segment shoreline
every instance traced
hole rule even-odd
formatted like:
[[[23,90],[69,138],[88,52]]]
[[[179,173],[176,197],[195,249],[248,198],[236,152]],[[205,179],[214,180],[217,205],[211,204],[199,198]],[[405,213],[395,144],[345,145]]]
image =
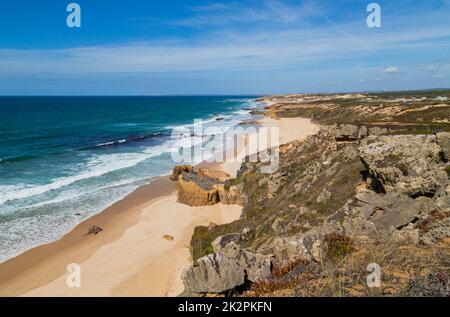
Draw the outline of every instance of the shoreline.
[[[219,205],[200,207],[190,207],[176,202],[176,183],[171,181],[165,176],[139,188],[123,199],[96,215],[82,222],[70,232],[57,241],[34,248],[18,256],[0,264],[0,296],[176,296],[184,290],[180,277],[182,269],[190,263],[189,244],[195,227],[213,222],[219,224],[232,222],[240,218],[242,207]],[[278,126],[280,130],[280,145],[296,139],[300,139],[317,132],[318,127],[307,119],[297,118],[277,120],[265,117],[257,121],[266,126]],[[65,281],[67,273],[66,268],[69,263],[80,263],[82,270],[82,287],[75,289],[67,288]],[[230,174],[240,168],[241,162],[214,163]],[[94,224],[100,227],[104,230],[96,236],[85,236],[86,231]],[[167,241],[162,237],[167,234],[174,237],[173,241]]]

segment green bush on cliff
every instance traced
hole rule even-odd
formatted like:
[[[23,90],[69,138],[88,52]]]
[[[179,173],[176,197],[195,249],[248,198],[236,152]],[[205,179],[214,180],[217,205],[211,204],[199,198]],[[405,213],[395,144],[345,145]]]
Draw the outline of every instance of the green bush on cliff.
[[[353,244],[353,240],[349,237],[344,235],[338,234],[330,234],[325,236],[325,242],[327,246],[327,252],[326,259],[333,262],[339,261],[349,254],[353,252],[355,249]]]

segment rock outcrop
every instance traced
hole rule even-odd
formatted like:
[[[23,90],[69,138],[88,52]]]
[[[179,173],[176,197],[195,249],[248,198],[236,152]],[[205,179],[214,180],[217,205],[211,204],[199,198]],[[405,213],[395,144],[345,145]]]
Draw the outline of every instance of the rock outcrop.
[[[419,135],[415,136],[407,135],[400,135],[398,136],[391,136],[369,137],[369,143],[359,149],[361,158],[366,166],[371,177],[380,185],[385,193],[394,192],[398,192],[412,197],[423,196],[428,196],[432,197],[439,187],[446,182],[448,178],[446,172],[439,167],[441,148],[438,144],[435,136]]]
[[[196,173],[189,173],[183,172],[178,179],[178,196],[177,198],[178,202],[191,206],[198,206],[213,205],[218,203],[220,199],[217,187],[217,183],[213,180],[208,178],[203,178],[199,177]]]
[[[234,288],[245,283],[245,272],[234,260],[227,258],[217,253],[212,253],[198,260],[195,266],[191,266],[183,272],[182,277],[186,291],[196,293],[220,293]]]
[[[357,141],[360,136],[360,130],[358,126],[352,125],[339,125],[336,131],[335,138],[338,141]]]
[[[183,272],[182,277],[185,286],[185,290],[190,293],[220,293],[237,287],[242,285],[247,281],[255,282],[262,279],[269,277],[271,273],[271,262],[270,257],[261,255],[249,250],[240,248],[239,242],[241,238],[240,234],[234,233],[218,237],[212,244],[215,252],[198,259],[195,265],[189,267]]]
[[[213,205],[221,202],[221,203],[230,205],[235,204],[242,205],[239,188],[235,185],[232,185],[230,177],[228,174],[222,171],[209,168],[199,168],[198,174],[191,166],[178,166],[174,168],[171,179],[178,181],[178,202],[191,206],[200,206]]]
[[[184,172],[188,173],[192,173],[194,171],[193,166],[189,165],[181,165],[174,167],[174,168],[170,177],[170,180],[174,181],[178,181],[179,176]]]

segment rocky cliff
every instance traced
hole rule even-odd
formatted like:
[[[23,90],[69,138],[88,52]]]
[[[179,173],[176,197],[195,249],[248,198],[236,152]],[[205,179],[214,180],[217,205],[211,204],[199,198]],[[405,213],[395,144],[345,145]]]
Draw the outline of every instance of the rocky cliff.
[[[321,295],[352,296],[386,295],[407,296],[450,296],[450,180],[450,135],[449,130],[450,106],[445,97],[429,92],[425,95],[397,94],[373,95],[295,95],[268,97],[263,100],[272,104],[267,110],[270,116],[302,116],[311,118],[323,126],[318,135],[280,146],[280,168],[273,174],[261,174],[262,162],[243,164],[236,179],[228,180],[222,185],[239,193],[239,201],[244,206],[242,218],[231,224],[213,227],[197,227],[191,242],[191,249],[195,264],[182,274],[187,295],[196,295],[208,293],[263,296],[317,296]],[[381,287],[369,288],[366,284],[367,266],[372,263],[379,265],[383,273]]]

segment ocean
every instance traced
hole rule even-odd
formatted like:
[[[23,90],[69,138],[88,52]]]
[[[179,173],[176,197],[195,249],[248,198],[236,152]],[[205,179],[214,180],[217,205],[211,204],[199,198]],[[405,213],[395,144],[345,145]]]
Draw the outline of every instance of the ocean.
[[[156,97],[0,97],[0,263],[29,249],[58,239],[82,221],[96,214],[141,186],[149,183],[158,176],[169,174],[175,164],[172,159],[171,152],[175,143],[184,135],[171,135],[174,128],[191,128],[195,119],[202,119],[205,127],[231,127],[251,118],[248,109],[260,107],[253,96]]]

